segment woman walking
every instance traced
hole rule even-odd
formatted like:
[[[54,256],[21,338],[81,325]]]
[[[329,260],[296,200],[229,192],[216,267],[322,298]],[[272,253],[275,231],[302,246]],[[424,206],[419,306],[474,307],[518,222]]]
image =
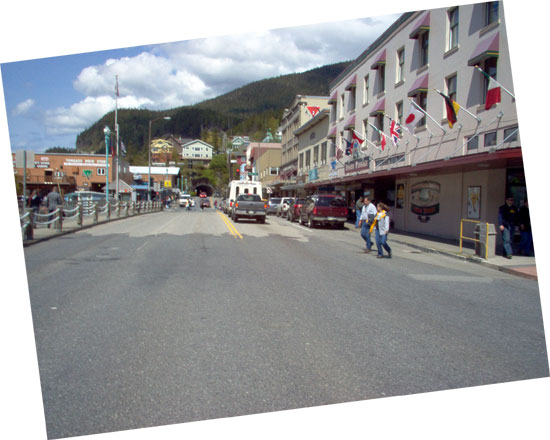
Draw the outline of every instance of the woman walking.
[[[387,243],[387,236],[389,231],[390,225],[390,219],[388,214],[389,210],[388,206],[383,203],[377,203],[377,214],[373,223],[371,227],[371,233],[374,228],[375,232],[375,236],[378,253],[377,258],[383,258],[383,248],[388,252],[388,258],[392,258],[392,252],[390,247]]]

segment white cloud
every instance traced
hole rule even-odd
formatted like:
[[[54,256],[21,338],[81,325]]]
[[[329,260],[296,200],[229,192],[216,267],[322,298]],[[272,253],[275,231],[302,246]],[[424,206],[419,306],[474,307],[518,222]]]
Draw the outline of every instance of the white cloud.
[[[35,105],[35,101],[32,99],[27,99],[16,106],[12,112],[13,116],[17,116],[25,114]]]
[[[159,110],[194,104],[203,100],[215,97],[251,82],[266,78],[307,70],[324,65],[354,59],[399,16],[395,15],[372,19],[358,19],[342,22],[306,26],[219,37],[212,37],[154,46],[136,56],[107,60],[104,64],[90,66],[83,69],[73,83],[74,88],[86,97],[70,107],[47,111],[45,119],[48,133],[78,133],[115,108],[115,75],[119,77],[119,108],[145,108]]]

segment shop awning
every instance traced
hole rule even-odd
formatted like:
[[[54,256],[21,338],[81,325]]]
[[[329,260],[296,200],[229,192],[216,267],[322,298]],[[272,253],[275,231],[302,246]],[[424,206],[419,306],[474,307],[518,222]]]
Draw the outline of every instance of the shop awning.
[[[329,100],[328,99],[328,104],[332,104],[337,102],[337,97],[338,93],[336,90],[331,96]]]
[[[357,75],[354,75],[347,84],[345,88],[345,90],[351,90],[355,88],[356,87],[357,79]]]
[[[370,116],[375,116],[379,114],[384,114],[385,112],[385,98],[384,98],[377,102],[377,103],[373,108],[370,113]]]
[[[428,78],[429,74],[427,73],[422,76],[418,78],[417,78],[412,87],[408,93],[408,97],[416,95],[421,92],[427,92],[428,90]]]
[[[416,39],[422,34],[425,32],[430,30],[430,12],[428,11],[416,22],[411,33],[409,34],[409,38],[412,39]]]
[[[499,32],[495,33],[495,34],[480,42],[473,53],[468,62],[468,66],[474,66],[478,64],[482,61],[488,58],[494,57],[498,57],[499,53]]]
[[[375,69],[374,70],[378,69],[381,65],[385,65],[386,63],[386,49],[384,49],[376,56],[375,60],[371,66],[371,69]]]
[[[329,132],[327,136],[327,138],[336,138],[337,127],[335,125]]]
[[[345,124],[344,127],[345,130],[354,129],[355,127],[355,119],[356,119],[355,115],[354,115],[350,117]]]

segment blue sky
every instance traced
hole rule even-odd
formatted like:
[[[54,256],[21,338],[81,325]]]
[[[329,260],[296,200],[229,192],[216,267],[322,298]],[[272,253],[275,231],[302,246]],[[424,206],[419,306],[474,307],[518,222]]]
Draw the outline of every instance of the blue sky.
[[[193,104],[222,94],[256,80],[307,70],[327,64],[354,59],[392,23],[397,19],[400,13],[371,18],[363,18],[303,26],[208,37],[167,43],[3,63],[1,66],[11,150],[27,149],[38,152],[54,146],[74,148],[77,134],[93,124],[106,113],[115,109],[115,79],[118,74],[120,94],[118,108],[141,108],[160,110]]]

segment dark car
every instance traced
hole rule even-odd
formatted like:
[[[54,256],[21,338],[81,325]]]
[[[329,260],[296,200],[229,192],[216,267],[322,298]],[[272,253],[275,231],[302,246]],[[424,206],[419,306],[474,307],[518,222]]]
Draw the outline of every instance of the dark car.
[[[299,220],[300,224],[307,224],[311,229],[317,225],[328,225],[343,228],[347,219],[348,214],[348,210],[345,199],[341,196],[337,195],[326,195],[314,195],[307,198],[300,210]]]
[[[302,198],[294,198],[291,202],[287,211],[287,218],[290,222],[294,222],[298,219],[300,215],[300,211],[306,199]]]
[[[273,197],[269,199],[268,202],[267,214],[276,214],[277,212],[277,207],[280,203],[282,199],[283,198],[277,198]]]
[[[209,199],[202,199],[200,203],[200,205],[201,209],[206,208],[210,208],[211,206]]]

